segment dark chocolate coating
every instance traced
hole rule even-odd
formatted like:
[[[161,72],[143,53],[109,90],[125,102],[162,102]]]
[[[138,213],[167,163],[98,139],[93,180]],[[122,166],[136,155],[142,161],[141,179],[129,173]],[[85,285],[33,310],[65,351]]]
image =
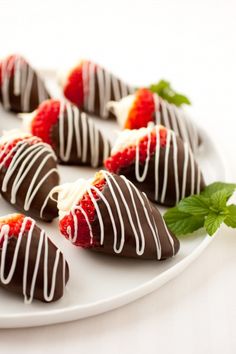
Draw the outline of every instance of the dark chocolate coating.
[[[49,193],[53,188],[59,184],[59,175],[54,172],[48,176],[48,177],[40,187],[34,197],[30,207],[27,212],[24,208],[24,204],[27,192],[31,181],[41,162],[49,152],[45,151],[37,160],[30,169],[24,179],[24,181],[21,185],[16,195],[16,202],[17,203],[13,204],[16,209],[25,214],[34,218],[43,219],[45,221],[51,221],[58,216],[58,212],[56,202],[49,198],[46,206],[43,213],[42,218],[40,216],[40,210],[43,205],[45,200]],[[13,184],[20,167],[24,160],[22,160],[20,165],[17,167],[9,180],[7,187],[7,191],[5,192],[2,191],[2,185],[6,171],[6,167],[4,165],[0,171],[0,187],[1,193],[4,199],[11,203],[11,193]],[[37,185],[47,173],[51,168],[57,168],[56,162],[51,156],[43,167],[40,172],[36,180],[35,185]],[[22,152],[22,153],[28,149],[31,145],[26,145]]]
[[[118,101],[122,98],[134,92],[135,88],[129,85],[119,78],[111,73],[106,69],[100,66],[96,66],[94,77],[94,109],[89,109],[86,104],[84,98],[84,104],[80,107],[84,111],[92,115],[94,115],[103,119],[110,118],[114,119],[115,117],[111,111],[107,112],[107,116],[101,116],[100,109],[102,104],[101,99],[107,98],[105,105],[110,101]],[[98,75],[97,73],[98,67],[100,68],[103,80],[103,91],[104,92],[100,92],[102,89],[99,85]],[[116,98],[113,81],[117,82],[117,88],[120,96]],[[109,97],[106,96],[105,91],[107,89],[107,85],[109,85]],[[91,94],[88,90],[88,93],[84,91],[84,97]],[[106,76],[110,77],[110,78],[107,84],[106,80]]]
[[[80,143],[83,148],[86,140],[87,146],[87,150],[86,157],[85,161],[82,161],[82,154],[78,157],[77,146],[75,128],[73,129],[72,146],[70,155],[68,161],[63,161],[60,156],[60,148],[61,144],[59,130],[59,121],[51,127],[51,136],[52,146],[57,156],[59,164],[72,165],[78,165],[91,166],[92,164],[91,144],[93,145],[95,141],[91,141],[91,137],[89,133],[90,126],[88,122],[89,117],[86,117],[86,135],[83,131],[84,127],[83,127],[81,118],[81,114],[79,111],[78,120],[75,124],[78,124],[78,129],[80,137]],[[104,150],[105,146],[104,139],[106,139],[102,134],[100,130],[94,125],[94,130],[98,132],[99,139],[98,159],[98,163],[96,167],[102,166],[104,159]],[[68,140],[68,114],[66,109],[64,112],[64,146],[67,146]],[[109,147],[107,157],[110,153],[110,143],[108,142]]]
[[[0,283],[0,286],[14,293],[21,295],[23,295],[23,274],[28,231],[25,231],[21,240],[15,271],[11,282],[7,284]],[[30,294],[30,290],[36,259],[41,229],[35,225],[33,232],[33,235],[31,240],[29,252],[29,261],[28,265],[26,294],[29,298]],[[47,302],[44,297],[44,257],[45,259],[44,243],[41,251],[38,271],[35,286],[35,290],[33,298],[45,302]],[[60,253],[58,266],[56,276],[56,283],[54,295],[52,301],[56,301],[62,297],[64,292],[63,275],[63,255]],[[57,247],[48,238],[48,266],[47,270],[48,286],[49,292],[52,284],[52,276],[55,257],[56,255]],[[5,264],[5,269],[4,276],[6,277],[9,273],[12,263],[17,240],[17,237],[11,237],[8,242]],[[67,283],[69,276],[69,269],[68,264],[66,261],[65,274],[65,283]],[[2,257],[2,249],[0,249],[0,262]],[[1,268],[1,261],[0,266]]]
[[[137,181],[135,173],[135,163],[128,166],[119,170],[119,174],[125,176],[136,185],[139,189],[147,194],[148,198],[154,202],[160,203],[160,199],[163,186],[164,173],[165,165],[165,154],[166,148],[162,146],[160,149],[158,177],[159,182],[159,186],[158,201],[155,200],[155,153],[151,156],[147,175],[144,181],[142,182]],[[175,181],[174,162],[173,145],[171,141],[168,163],[168,176],[166,192],[166,196],[163,205],[170,206],[174,206],[176,203],[176,192]],[[180,197],[182,194],[183,179],[184,157],[184,146],[182,140],[176,135],[177,146],[178,150],[177,157],[178,175],[180,191]],[[187,175],[186,180],[185,193],[185,197],[191,195],[191,180],[192,176],[191,165],[188,159]],[[194,191],[193,195],[197,193],[197,171],[200,169],[197,163],[194,159],[194,167],[195,165],[194,174],[195,182],[194,187]],[[200,190],[204,189],[205,185],[204,178],[201,172],[200,185]],[[144,165],[140,164],[142,172],[142,165],[144,169]]]
[[[153,114],[153,120],[155,124],[162,125],[169,129],[172,129],[182,140],[186,140],[189,144],[194,153],[197,147],[201,144],[201,138],[199,134],[198,130],[194,123],[187,117],[185,112],[179,107],[175,107],[174,113],[172,113],[174,117],[171,115],[170,110],[174,111],[173,110],[173,104],[171,104],[160,97],[159,96],[160,102],[159,109],[160,115],[158,120],[155,111]],[[166,107],[166,111],[168,118],[167,123],[164,118],[165,112],[164,114],[163,109],[164,104]],[[182,133],[182,127],[185,126],[185,129],[184,129],[186,136]],[[177,114],[176,111],[182,112],[181,114]],[[198,137],[192,136],[193,132]],[[196,144],[194,139],[197,139]]]
[[[33,74],[32,85],[30,91],[29,108],[28,110],[24,110],[21,103],[22,94],[23,94],[26,88],[22,88],[21,92],[19,95],[15,95],[14,92],[14,76],[12,76],[9,80],[9,86],[8,90],[9,96],[10,110],[16,113],[24,112],[26,113],[34,111],[42,101],[40,99],[38,87],[38,79],[44,93],[44,100],[48,99],[51,97],[43,81],[38,75],[34,69],[28,64],[27,65],[27,75],[29,75],[29,70],[32,70]],[[2,91],[0,87],[0,102],[3,102]]]
[[[136,252],[136,243],[135,236],[129,221],[128,215],[121,197],[113,180],[110,178],[111,183],[114,189],[121,211],[125,227],[125,242],[121,253],[115,253],[113,247],[114,237],[112,224],[106,205],[102,199],[98,199],[98,207],[101,212],[104,225],[104,241],[103,245],[100,245],[100,227],[98,217],[96,216],[92,226],[93,235],[95,235],[96,245],[92,249],[92,250],[104,253],[126,257],[151,260],[157,260],[157,247],[145,215],[144,208],[134,189],[132,183],[130,186],[133,193],[135,203],[138,213],[145,240],[145,249],[143,255],[138,255]],[[161,255],[160,259],[166,259],[173,256],[178,252],[180,244],[178,240],[164,224],[164,220],[157,208],[147,199],[144,194],[139,191],[137,192],[142,201],[147,211],[153,226],[157,228],[159,236],[159,240],[161,247]],[[112,174],[122,191],[122,193],[128,205],[135,226],[138,230],[138,224],[135,213],[130,194],[126,184],[120,176]],[[109,187],[106,185],[102,193],[107,200],[111,208],[115,221],[119,243],[120,245],[121,233],[121,228],[116,206]],[[174,252],[168,236],[167,231],[174,244]]]

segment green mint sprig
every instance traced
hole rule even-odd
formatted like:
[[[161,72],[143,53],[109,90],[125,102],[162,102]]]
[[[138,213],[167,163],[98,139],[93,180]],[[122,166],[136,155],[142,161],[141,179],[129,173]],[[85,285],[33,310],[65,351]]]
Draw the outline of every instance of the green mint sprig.
[[[233,194],[236,189],[236,184],[232,184],[220,182],[216,182],[207,186],[200,194],[191,196],[183,199],[174,207],[167,210],[164,216],[167,225],[174,234],[178,236],[189,234],[203,227],[211,237],[216,232],[221,225],[223,223],[232,228],[236,228],[236,205],[227,203],[229,199]]]
[[[156,93],[161,97],[171,103],[175,104],[176,106],[180,106],[183,104],[185,104],[190,105],[191,103],[189,99],[184,95],[176,92],[171,86],[170,82],[169,82],[165,80],[161,80],[158,82],[159,83],[153,84],[148,88],[154,93]]]

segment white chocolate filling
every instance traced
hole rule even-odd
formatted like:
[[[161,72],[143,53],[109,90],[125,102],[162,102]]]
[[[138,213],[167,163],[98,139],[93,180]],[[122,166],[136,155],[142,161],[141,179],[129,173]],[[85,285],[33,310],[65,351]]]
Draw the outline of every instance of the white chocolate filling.
[[[129,95],[123,98],[119,101],[118,102],[114,101],[109,101],[107,104],[107,109],[109,110],[116,116],[118,124],[120,125],[120,127],[124,128],[126,122],[131,108],[132,107],[135,100],[135,95],[133,94],[131,95]]]
[[[84,179],[79,179],[73,183],[66,183],[58,186],[52,189],[50,196],[53,200],[55,195],[57,192],[58,196],[56,200],[59,213],[59,219],[61,219],[65,216],[71,211],[73,207],[75,207],[91,185],[93,179],[86,180]]]
[[[14,130],[4,131],[3,130],[3,134],[1,138],[0,139],[0,145],[3,144],[4,144],[16,139],[22,139],[31,137],[31,134],[25,132],[18,129],[12,129]]]
[[[148,133],[153,131],[154,125],[153,123],[152,123],[148,125],[148,127],[138,129],[134,129],[132,130],[126,129],[123,131],[119,133],[117,140],[116,140],[111,152],[111,156],[131,145],[137,145],[140,139],[141,139],[145,136],[149,134]]]

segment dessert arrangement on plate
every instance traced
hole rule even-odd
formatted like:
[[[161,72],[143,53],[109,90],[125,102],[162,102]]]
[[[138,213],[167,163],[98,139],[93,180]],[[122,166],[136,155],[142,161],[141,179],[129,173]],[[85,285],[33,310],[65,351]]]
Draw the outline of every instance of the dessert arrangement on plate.
[[[56,218],[57,232],[71,242],[73,247],[81,247],[91,254],[99,253],[119,258],[121,264],[124,257],[144,261],[163,261],[175,256],[181,249],[179,236],[186,235],[204,227],[209,235],[213,235],[223,222],[230,227],[236,227],[236,206],[228,203],[236,185],[220,182],[207,185],[198,162],[198,152],[202,144],[202,137],[196,124],[186,112],[183,106],[190,103],[186,97],[175,92],[167,81],[161,80],[158,84],[147,87],[136,87],[128,84],[99,65],[87,60],[81,61],[64,76],[60,78],[61,98],[55,97],[37,71],[21,55],[12,55],[0,61],[0,101],[4,110],[13,112],[22,129],[4,130],[0,138],[0,195],[15,209],[15,213],[0,216],[0,286],[22,297],[27,305],[35,299],[45,302],[54,302],[67,295],[66,286],[70,279],[70,261],[40,226],[37,221],[47,223]],[[78,179],[61,184],[58,164],[75,167],[78,171]],[[115,141],[107,135],[94,117],[115,121],[119,132]],[[90,179],[80,178],[80,169],[87,165],[91,170]],[[163,216],[161,205],[168,208]]]

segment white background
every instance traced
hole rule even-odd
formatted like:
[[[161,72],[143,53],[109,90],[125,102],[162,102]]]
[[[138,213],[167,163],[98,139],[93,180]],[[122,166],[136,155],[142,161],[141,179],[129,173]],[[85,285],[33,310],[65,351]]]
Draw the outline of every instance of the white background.
[[[221,149],[232,176],[231,180],[236,182],[236,4],[235,0],[200,0],[124,1],[86,0],[48,1],[0,0],[0,57],[15,52],[23,54],[37,67],[56,67],[62,70],[81,58],[90,58],[109,68],[131,83],[145,85],[163,78],[170,79],[174,86],[189,96],[193,102],[192,113],[203,127],[209,131],[216,143]],[[152,294],[130,305],[103,315],[77,322],[35,329],[7,330],[0,330],[0,354],[57,353],[94,353],[98,354],[135,353],[179,353],[184,354],[215,353],[236,353],[236,231],[223,230],[201,257],[180,276]]]

